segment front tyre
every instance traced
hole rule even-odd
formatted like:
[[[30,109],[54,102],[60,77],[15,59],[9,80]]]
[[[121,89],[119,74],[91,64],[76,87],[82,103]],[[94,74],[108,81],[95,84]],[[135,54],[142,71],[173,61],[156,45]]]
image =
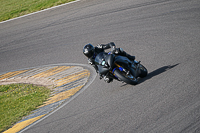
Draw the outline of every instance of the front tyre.
[[[143,78],[147,76],[148,72],[146,68],[141,64],[139,64],[139,67],[140,73],[139,77]]]
[[[114,73],[114,74],[118,79],[127,83],[127,84],[136,85],[138,82],[136,78],[130,73],[128,75],[124,72],[119,70],[115,70]]]

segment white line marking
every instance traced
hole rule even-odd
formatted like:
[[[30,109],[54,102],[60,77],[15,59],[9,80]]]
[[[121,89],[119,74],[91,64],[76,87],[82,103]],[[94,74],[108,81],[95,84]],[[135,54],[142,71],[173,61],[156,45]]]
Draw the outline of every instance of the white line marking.
[[[0,22],[0,24],[3,23],[4,23],[14,20],[22,18],[28,16],[42,12],[56,8],[70,4],[80,1],[81,0],[77,0],[67,3],[56,6],[49,8],[39,11],[35,12],[25,15],[15,18],[4,21]]]

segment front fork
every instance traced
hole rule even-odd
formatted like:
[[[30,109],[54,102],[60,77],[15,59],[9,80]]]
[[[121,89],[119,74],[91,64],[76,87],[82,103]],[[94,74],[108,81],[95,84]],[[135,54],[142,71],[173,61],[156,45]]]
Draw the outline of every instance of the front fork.
[[[130,72],[128,71],[118,64],[116,62],[115,64],[118,68],[120,71],[123,71],[127,74]],[[114,72],[117,68],[115,68],[111,71],[109,72],[112,73],[114,76]]]
[[[139,67],[140,65],[139,64],[140,64],[140,61],[138,62],[138,61],[134,60],[134,64],[137,64],[133,66],[134,69],[135,69],[135,72],[133,72],[134,73],[133,75],[136,77],[140,74],[140,68]],[[118,67],[113,69],[112,71],[110,71],[114,75],[114,72],[116,69],[119,69],[120,71],[124,71],[126,74],[129,75],[130,71],[125,69],[121,66],[119,64],[115,63],[115,65]],[[132,66],[131,67],[132,67]]]

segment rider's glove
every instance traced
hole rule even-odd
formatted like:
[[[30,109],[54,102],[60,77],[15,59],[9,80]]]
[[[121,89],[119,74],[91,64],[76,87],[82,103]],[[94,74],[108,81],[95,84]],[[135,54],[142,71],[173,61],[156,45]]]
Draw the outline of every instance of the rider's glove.
[[[99,45],[98,43],[97,48],[102,48],[103,47],[100,43]]]

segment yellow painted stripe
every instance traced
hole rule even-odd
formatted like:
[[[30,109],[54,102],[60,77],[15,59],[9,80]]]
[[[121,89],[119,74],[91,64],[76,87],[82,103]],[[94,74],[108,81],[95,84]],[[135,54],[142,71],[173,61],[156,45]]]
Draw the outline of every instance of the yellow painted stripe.
[[[18,123],[11,128],[3,132],[4,133],[14,133],[18,132],[27,126],[31,124],[39,119],[44,116],[45,116],[45,114],[40,116],[24,121],[19,123]]]
[[[37,78],[35,77],[48,77],[54,75],[63,71],[70,68],[75,67],[73,66],[58,66],[53,68],[40,73],[33,76],[33,77]]]
[[[55,81],[57,84],[57,86],[61,86],[62,85],[75,81],[84,77],[89,77],[90,73],[88,70],[84,70],[78,73],[73,74],[68,76]]]
[[[48,105],[52,103],[54,103],[58,101],[66,99],[73,95],[81,89],[84,85],[80,86],[79,86],[75,88],[68,90],[64,92],[62,92],[48,99],[48,101],[47,101],[42,105],[39,107],[38,108]]]
[[[85,77],[89,77],[90,76],[90,72],[87,70],[85,70],[85,69],[76,73],[74,73],[74,68],[73,70],[73,74],[69,75],[70,70],[70,68],[76,67],[74,66],[53,66],[53,68],[51,67],[50,69],[50,67],[44,70],[40,69],[39,68],[40,73],[35,74],[31,74],[34,75],[30,77],[37,78],[41,78],[41,80],[43,76],[44,78],[48,77],[61,74],[60,73],[64,75],[65,74],[65,70],[67,70],[68,74],[68,76],[65,77],[57,80],[53,79],[52,80],[57,83],[57,86],[61,86],[61,85],[69,83],[80,79]],[[50,104],[53,103],[69,98],[78,92],[84,85],[82,85],[75,88],[59,93],[48,99],[42,106],[38,107],[39,108]],[[46,114],[39,116],[22,122],[18,123],[11,128],[4,132],[5,133],[13,133],[18,132],[27,126],[31,124],[36,121],[42,117],[46,115]],[[27,70],[29,74],[29,70],[30,71],[34,69],[30,69],[26,70],[10,72],[6,73],[2,75],[0,75],[0,80],[8,78],[11,78],[15,76],[22,76],[18,74],[27,74]],[[68,71],[69,68],[69,73]]]
[[[17,75],[25,72],[29,70],[22,70],[20,71],[8,72],[8,73],[1,75],[0,76],[0,80],[3,80],[4,79],[13,77]]]

